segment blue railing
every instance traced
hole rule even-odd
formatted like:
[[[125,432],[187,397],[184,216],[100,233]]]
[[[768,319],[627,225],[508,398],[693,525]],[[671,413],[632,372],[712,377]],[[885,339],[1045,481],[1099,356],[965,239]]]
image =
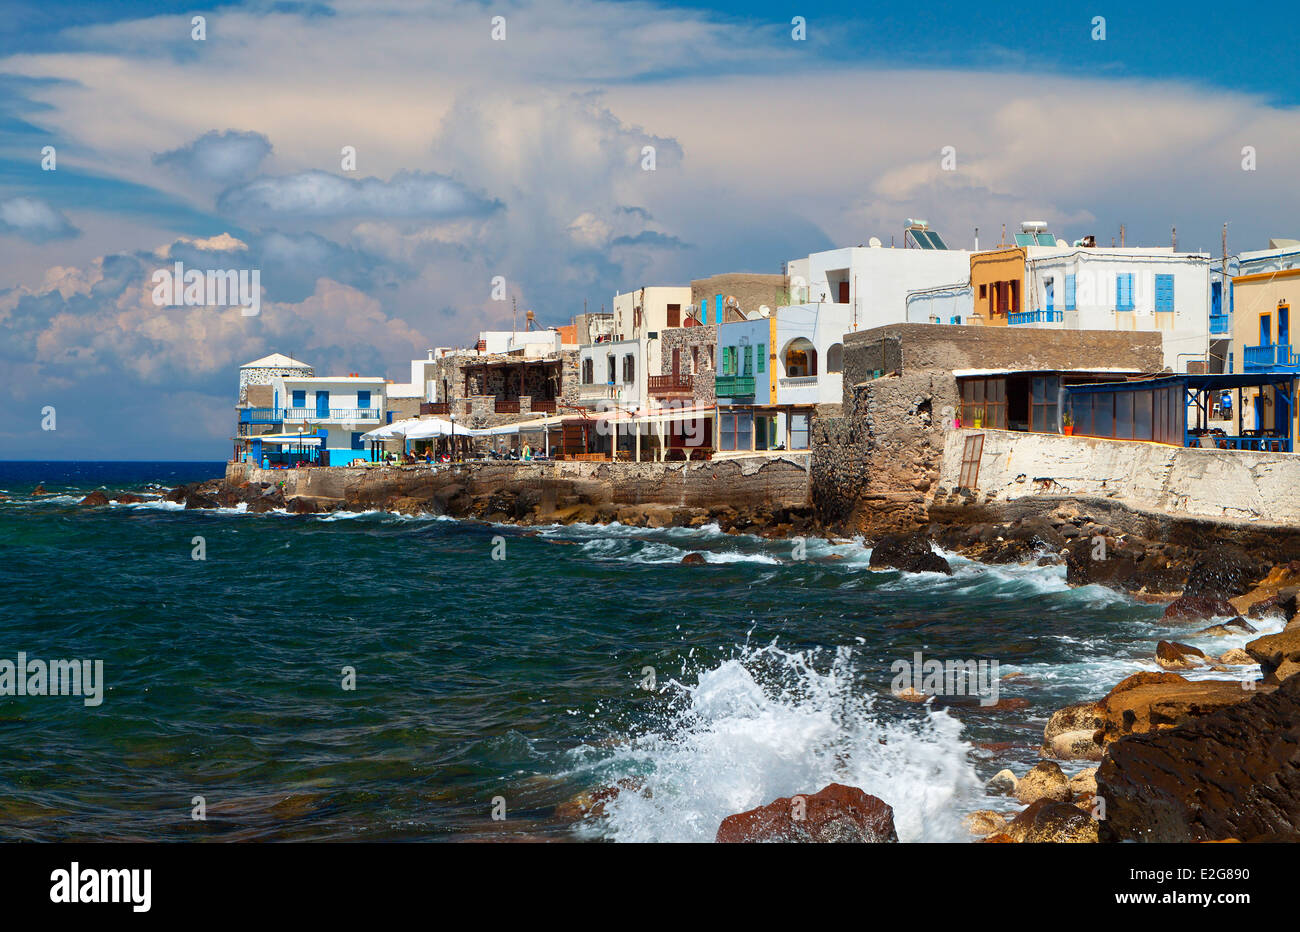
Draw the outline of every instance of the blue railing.
[[[328,421],[333,422],[373,420],[377,421],[382,417],[379,408],[332,408],[325,410],[312,407],[292,407],[290,408],[253,408],[240,410],[240,422],[248,424],[272,424],[290,420]]]
[[[1218,335],[1226,334],[1230,333],[1230,317],[1226,314],[1211,314],[1209,320],[1210,333]]]
[[[1209,449],[1268,452],[1292,452],[1292,445],[1290,438],[1286,437],[1254,436],[1231,436],[1207,434],[1203,435],[1188,433],[1185,437],[1185,446]]]
[[[1008,314],[1008,325],[1014,325],[1036,323],[1042,323],[1063,322],[1063,310],[1040,310],[1012,313]]]
[[[1248,371],[1273,370],[1300,370],[1300,358],[1293,352],[1289,343],[1279,343],[1244,347],[1243,357],[1244,369]]]

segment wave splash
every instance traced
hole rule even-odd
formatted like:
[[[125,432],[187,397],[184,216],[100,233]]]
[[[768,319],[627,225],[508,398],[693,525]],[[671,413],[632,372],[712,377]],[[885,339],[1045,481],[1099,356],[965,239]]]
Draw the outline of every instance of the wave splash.
[[[642,792],[622,792],[605,806],[603,815],[579,831],[618,842],[711,842],[723,818],[784,797],[815,792],[832,782],[856,786],[892,805],[900,841],[970,841],[959,819],[982,794],[958,721],[945,713],[919,710],[914,718],[890,721],[874,711],[875,696],[856,686],[851,649],[839,648],[825,673],[813,666],[819,652],[786,652],[773,645],[752,649],[700,673],[693,687],[674,680],[663,690],[671,697],[661,725],[615,749],[611,755],[581,765],[586,780],[633,781]],[[578,757],[597,753],[585,747]]]

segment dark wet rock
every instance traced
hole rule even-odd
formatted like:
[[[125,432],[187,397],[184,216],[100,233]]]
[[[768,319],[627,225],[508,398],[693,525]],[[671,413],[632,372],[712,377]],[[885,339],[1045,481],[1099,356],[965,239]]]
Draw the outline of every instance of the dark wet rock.
[[[182,485],[166,491],[163,496],[164,501],[176,503],[180,503],[185,501],[189,490],[188,486]]]
[[[1217,617],[1235,618],[1237,614],[1235,607],[1224,597],[1208,595],[1183,595],[1166,607],[1162,617],[1164,621],[1180,623],[1202,621]]]
[[[1224,636],[1242,633],[1256,633],[1257,629],[1241,618],[1237,617],[1222,623],[1209,626],[1194,632],[1198,635],[1213,636]]]
[[[691,552],[684,555],[680,562],[687,565],[701,565],[707,562],[703,554],[698,552]]]
[[[1098,841],[1098,823],[1088,813],[1069,803],[1041,797],[1022,812],[1007,826],[1006,833],[1013,841],[1024,843],[1092,843]]]
[[[198,509],[214,509],[220,507],[220,502],[214,497],[206,494],[197,490],[188,491],[185,498],[185,510]]]
[[[1130,540],[1121,541],[1107,537],[1104,546],[1093,535],[1072,541],[1064,550],[1067,582],[1076,585],[1098,584],[1129,591],[1165,592],[1177,590],[1181,582],[1181,573],[1158,551],[1149,552],[1141,543]]]
[[[915,533],[903,535],[888,535],[880,539],[873,548],[869,563],[870,568],[890,568],[910,572],[937,572],[951,575],[952,571],[947,560],[932,550],[929,540],[923,534]]]
[[[99,490],[95,490],[84,497],[79,504],[87,507],[104,506],[108,505],[110,501],[105,493]]]
[[[1126,738],[1111,745],[1097,775],[1098,795],[1106,800],[1106,820],[1100,824],[1102,841],[1192,842],[1266,836],[1293,841],[1300,840],[1300,678],[1292,677],[1271,693],[1256,693],[1249,700],[1214,712],[1184,726]]]
[[[137,494],[126,492],[114,494],[113,500],[121,504],[132,504],[141,503],[147,501],[145,497]]]
[[[34,496],[42,496],[50,494],[45,488],[43,484],[39,484],[33,489],[32,494]]]
[[[832,783],[816,793],[802,797],[780,798],[766,805],[724,819],[717,832],[716,841],[722,843],[783,842],[822,843],[872,843],[897,841],[892,808],[883,801],[856,788]]]
[[[1225,598],[1242,595],[1251,590],[1255,582],[1264,576],[1265,566],[1240,548],[1224,544],[1214,544],[1199,555],[1191,569],[1183,589],[1183,596],[1209,596]],[[1238,614],[1235,609],[1230,614]]]

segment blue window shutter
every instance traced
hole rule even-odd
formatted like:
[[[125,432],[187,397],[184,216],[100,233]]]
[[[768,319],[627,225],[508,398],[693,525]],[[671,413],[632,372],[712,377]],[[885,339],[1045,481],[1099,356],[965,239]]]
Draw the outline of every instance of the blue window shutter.
[[[1050,278],[1045,281],[1045,307],[1047,311],[1054,311],[1054,280]]]
[[[1076,309],[1076,278],[1075,274],[1067,274],[1065,280],[1065,309],[1072,311]]]
[[[359,390],[357,394],[357,407],[360,409],[370,408],[371,392],[367,390]]]
[[[1174,311],[1174,279],[1172,274],[1161,274],[1156,276],[1155,299],[1155,311]]]
[[[292,407],[305,407],[305,390],[294,390],[292,393]]]

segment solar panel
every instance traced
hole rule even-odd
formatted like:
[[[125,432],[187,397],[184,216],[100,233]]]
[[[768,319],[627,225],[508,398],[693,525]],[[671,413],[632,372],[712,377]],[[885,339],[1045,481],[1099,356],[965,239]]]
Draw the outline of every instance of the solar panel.
[[[1045,246],[1055,246],[1055,237],[1051,234],[1046,232],[1037,234],[1038,245]]]
[[[1034,234],[1030,233],[1014,233],[1014,239],[1017,246],[1026,247],[1036,245]]]
[[[940,236],[936,232],[927,230],[917,229],[909,229],[909,233],[918,247],[923,249],[944,250],[948,248]]]
[[[938,233],[934,231],[930,231],[930,235],[935,245],[935,249],[947,250],[948,248]]]

